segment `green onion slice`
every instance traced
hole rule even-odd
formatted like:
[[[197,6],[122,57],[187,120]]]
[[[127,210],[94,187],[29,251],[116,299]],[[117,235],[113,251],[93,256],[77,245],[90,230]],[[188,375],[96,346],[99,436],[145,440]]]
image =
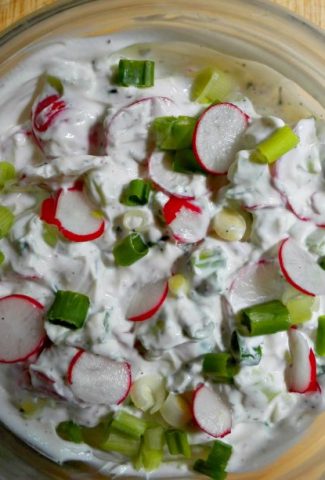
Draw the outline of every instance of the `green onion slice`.
[[[239,313],[239,322],[238,329],[239,333],[245,336],[254,336],[277,333],[276,332],[288,330],[291,326],[289,311],[283,303],[277,300],[272,301],[257,305],[252,306],[244,309]]]
[[[325,315],[319,316],[316,337],[316,343],[315,348],[317,355],[321,356],[325,356]]]
[[[51,247],[55,247],[58,241],[59,237],[59,231],[57,227],[53,225],[48,224],[45,222],[43,222],[42,235],[44,241]]]
[[[150,87],[154,85],[154,73],[155,65],[153,61],[145,60],[138,60],[120,59],[118,67],[117,83],[122,86],[135,86],[139,88],[143,88]]]
[[[8,235],[14,222],[15,217],[14,216],[10,209],[4,206],[0,206],[0,238],[3,238]]]
[[[56,431],[59,436],[64,440],[76,443],[83,443],[82,428],[77,424],[76,424],[72,421],[63,421],[65,422],[61,422],[56,428]]]
[[[47,313],[47,319],[50,323],[63,326],[73,330],[82,328],[86,319],[90,304],[89,297],[83,294],[76,292],[58,290],[56,294],[54,301]]]
[[[319,258],[318,263],[320,267],[324,270],[325,270],[325,256],[323,256]]]
[[[231,343],[230,348],[233,356],[241,365],[250,366],[258,365],[260,363],[262,355],[262,350],[261,346],[254,347],[250,347],[247,343],[244,337],[242,337],[237,331],[233,331],[231,338]]]
[[[16,173],[14,165],[8,162],[3,161],[1,162],[0,163],[0,188],[3,188],[6,184],[6,183],[15,179],[16,177]]]
[[[204,356],[203,361],[203,373],[212,377],[215,382],[222,383],[232,383],[234,377],[239,371],[239,365],[232,356],[228,353],[224,352],[218,353],[209,353]]]
[[[228,96],[233,87],[233,81],[229,75],[214,67],[207,67],[199,72],[194,80],[192,87],[191,96],[192,100],[201,103],[214,103],[222,101]]]
[[[152,130],[154,134],[157,146],[162,150],[179,150],[191,148],[193,132],[197,121],[194,117],[182,116],[176,117],[168,116],[166,117],[159,117],[154,120],[152,124]]]
[[[167,431],[165,435],[168,448],[170,455],[182,455],[186,458],[191,458],[191,448],[188,440],[188,436],[186,432],[176,429],[172,429]]]
[[[175,172],[183,173],[188,174],[194,174],[196,173],[206,175],[206,172],[200,167],[192,150],[190,149],[183,149],[175,152],[173,159],[172,167]]]
[[[117,413],[112,422],[111,425],[112,428],[122,433],[134,438],[140,438],[144,433],[147,427],[147,423],[143,420],[122,410]]]
[[[121,198],[121,203],[128,206],[137,206],[141,205],[142,206],[148,203],[151,187],[151,182],[141,179],[133,179],[123,192]]]
[[[143,240],[141,236],[137,233],[132,233],[119,242],[119,243],[114,246],[113,250],[113,254],[115,261],[118,266],[128,266],[134,263],[144,257],[148,253],[149,249],[147,244]]]
[[[3,252],[1,250],[0,253],[0,265],[2,265],[5,260],[5,256]]]
[[[139,449],[140,443],[139,439],[133,438],[127,435],[111,429],[108,436],[104,442],[102,442],[99,448],[105,451],[112,451],[120,453],[128,457],[134,457],[137,453]]]
[[[222,480],[226,479],[227,475],[226,468],[229,460],[232,453],[232,447],[229,445],[219,440],[215,440],[207,459],[206,460],[200,459],[195,462],[193,468],[194,470],[207,476],[215,480]]]
[[[46,82],[53,88],[57,91],[60,96],[62,96],[64,93],[64,89],[62,81],[57,77],[56,76],[48,75],[46,77]]]
[[[272,164],[277,160],[283,155],[295,147],[296,147],[299,142],[299,138],[293,131],[289,126],[285,125],[274,132],[266,139],[257,145],[255,151],[252,153],[251,158],[252,161],[257,163]]]

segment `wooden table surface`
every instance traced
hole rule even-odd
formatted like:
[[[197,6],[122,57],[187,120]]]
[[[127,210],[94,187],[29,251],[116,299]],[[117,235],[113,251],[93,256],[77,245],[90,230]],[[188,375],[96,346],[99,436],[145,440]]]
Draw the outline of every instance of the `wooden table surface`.
[[[56,0],[0,0],[0,31],[25,15],[29,14],[44,6],[54,4]],[[325,28],[325,0],[273,0],[274,2],[292,10],[310,21],[323,28]]]

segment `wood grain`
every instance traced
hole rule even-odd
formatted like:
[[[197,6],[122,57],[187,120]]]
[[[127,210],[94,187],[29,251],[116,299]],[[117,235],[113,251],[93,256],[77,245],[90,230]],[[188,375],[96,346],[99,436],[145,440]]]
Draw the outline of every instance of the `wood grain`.
[[[55,0],[0,0],[0,30],[1,30],[9,26],[14,22],[44,6],[50,5],[55,3]],[[304,17],[315,24],[320,27],[325,28],[325,0],[273,0],[274,2],[295,12]]]

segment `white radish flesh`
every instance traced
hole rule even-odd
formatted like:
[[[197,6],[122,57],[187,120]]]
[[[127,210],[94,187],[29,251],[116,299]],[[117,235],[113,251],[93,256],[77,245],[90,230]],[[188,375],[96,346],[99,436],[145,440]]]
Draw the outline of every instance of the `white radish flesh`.
[[[296,289],[305,294],[313,296],[324,295],[325,293],[325,271],[318,265],[310,254],[301,248],[295,240],[291,238],[287,238],[281,242],[278,254],[280,266],[285,279]]]
[[[196,422],[200,429],[214,437],[223,437],[231,432],[232,417],[230,408],[226,405],[218,394],[206,386],[202,385],[194,392],[193,405],[193,415]]]
[[[80,351],[76,355],[71,361],[69,369],[67,373],[68,381],[71,385],[71,390],[78,399],[90,404],[94,404],[115,405],[121,403],[128,395],[131,385],[131,371],[128,362],[119,362],[113,361],[105,357],[86,352]]]
[[[152,317],[162,306],[167,296],[168,292],[168,284],[167,280],[163,279],[156,282],[148,284],[141,288],[132,298],[128,307],[126,317],[131,321],[143,321],[148,319]]]
[[[248,125],[249,117],[238,107],[230,103],[221,103],[210,107],[199,117],[193,136],[193,151],[200,165],[208,172],[214,174],[225,174],[230,166],[235,157],[235,155],[239,148],[242,136]]]
[[[171,197],[163,208],[163,213],[165,220],[169,227],[175,239],[176,240],[181,243],[195,243],[201,241],[206,236],[210,221],[209,214],[205,208],[201,208],[199,204],[186,200],[175,197]]]
[[[262,260],[254,264],[245,266],[236,273],[236,276],[230,288],[229,298],[229,302],[232,308],[235,313],[242,309],[254,305],[276,299],[280,299],[282,295],[285,282],[283,280],[280,274],[279,267],[277,263],[265,260]]]
[[[106,121],[108,125],[106,130],[107,142],[106,151],[115,158],[122,154],[124,157],[128,157],[139,162],[146,160],[148,153],[148,134],[149,128],[153,120],[158,117],[178,115],[179,112],[173,101],[166,97],[161,97],[157,96],[140,99],[122,108],[111,118]]]
[[[291,353],[292,362],[287,371],[287,378],[288,388],[290,392],[301,393],[306,393],[319,392],[320,388],[317,382],[316,369],[316,361],[314,352],[310,347],[307,340],[303,334],[295,328],[291,328],[288,332],[290,353]]]
[[[148,166],[150,179],[155,183],[155,185],[165,192],[175,196],[189,199],[192,198],[201,196],[208,192],[206,177],[202,175],[188,174],[177,172],[174,171],[172,165],[172,158],[170,153],[155,151],[150,155]]]
[[[50,224],[56,225],[62,234],[69,240],[76,242],[82,242],[94,240],[102,235],[105,229],[105,221],[94,213],[94,206],[89,202],[82,189],[82,185],[78,185],[67,190],[60,190],[55,197],[51,197],[45,200],[42,205],[41,215],[41,219]]]
[[[4,297],[0,299],[0,363],[13,363],[23,361],[35,354],[42,348],[45,338],[45,334],[43,316],[44,312],[41,304],[32,298],[24,295],[17,294]]]

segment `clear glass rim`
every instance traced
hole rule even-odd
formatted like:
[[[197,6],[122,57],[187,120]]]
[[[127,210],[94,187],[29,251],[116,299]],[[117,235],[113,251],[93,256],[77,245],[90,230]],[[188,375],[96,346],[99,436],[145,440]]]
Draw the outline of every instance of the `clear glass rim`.
[[[88,3],[93,3],[98,0],[60,0],[53,5],[46,6],[27,16],[15,22],[0,33],[0,47],[2,46],[29,28],[55,15]],[[303,29],[317,40],[325,41],[325,31],[316,25],[293,12],[269,0],[243,0],[253,6],[267,9],[271,13],[282,18],[282,20],[292,23],[293,21],[297,26],[297,28]],[[170,1],[174,4],[176,0],[166,0],[165,5]]]

